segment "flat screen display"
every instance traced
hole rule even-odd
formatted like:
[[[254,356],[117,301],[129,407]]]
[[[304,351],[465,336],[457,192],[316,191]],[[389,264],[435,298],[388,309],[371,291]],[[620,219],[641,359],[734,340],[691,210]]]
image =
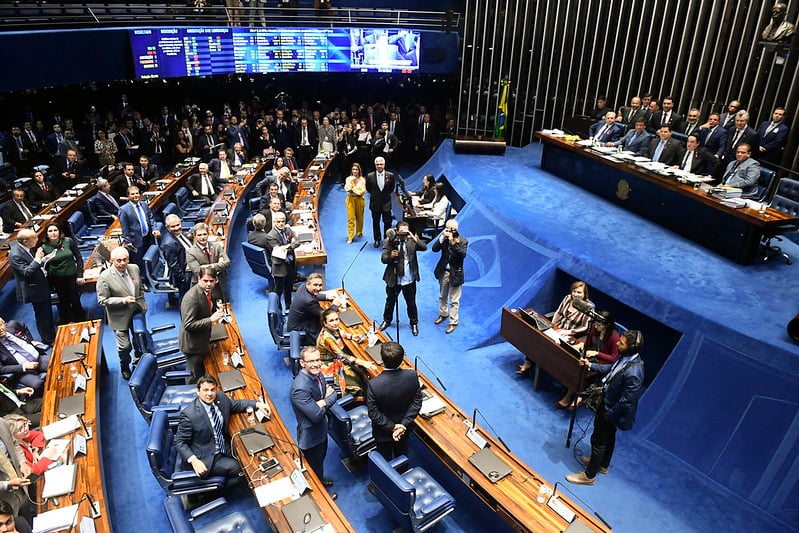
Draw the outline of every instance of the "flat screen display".
[[[421,32],[402,29],[325,28],[271,29],[267,28],[154,28],[129,30],[136,79],[151,79],[186,76],[288,72],[360,72],[411,73],[419,70]]]

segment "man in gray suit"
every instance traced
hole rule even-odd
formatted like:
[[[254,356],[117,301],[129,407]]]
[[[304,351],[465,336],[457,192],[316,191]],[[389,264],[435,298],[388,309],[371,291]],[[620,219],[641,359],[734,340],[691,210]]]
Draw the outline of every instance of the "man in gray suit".
[[[297,273],[294,250],[300,244],[292,228],[286,225],[286,215],[281,212],[275,215],[273,219],[274,227],[266,234],[267,253],[272,263],[272,273],[275,283],[275,290],[280,298],[281,294],[284,301],[284,309],[288,310],[291,306],[293,285]],[[277,249],[286,252],[277,254]]]
[[[198,223],[193,227],[194,245],[186,253],[187,268],[192,272],[192,285],[195,285],[198,281],[200,273],[200,268],[205,265],[211,266],[216,273],[220,283],[220,289],[223,295],[227,295],[226,284],[226,272],[231,263],[230,258],[226,254],[221,244],[217,242],[209,242],[209,228],[207,224],[203,223]]]
[[[182,320],[179,337],[179,347],[186,357],[187,361],[187,370],[192,372],[192,381],[196,381],[205,374],[205,370],[203,360],[209,349],[212,327],[213,323],[218,322],[225,316],[225,311],[217,304],[217,296],[214,290],[218,281],[217,272],[209,265],[204,265],[200,268],[199,281],[186,294],[181,303],[181,316]]]
[[[131,375],[131,342],[129,333],[133,315],[138,312],[145,313],[147,308],[143,293],[138,266],[129,263],[129,252],[123,247],[118,247],[111,251],[111,260],[113,267],[102,272],[98,279],[96,287],[98,303],[106,309],[108,325],[115,331],[122,377],[127,380]]]
[[[15,279],[17,300],[24,303],[31,303],[34,310],[36,325],[41,340],[44,344],[53,345],[55,337],[55,330],[49,286],[44,270],[47,261],[55,255],[55,250],[46,256],[41,248],[36,249],[37,239],[36,233],[30,229],[23,229],[18,232],[16,245],[12,246],[8,254],[8,259],[14,274]]]
[[[745,198],[755,198],[758,193],[758,189],[757,185],[760,174],[760,165],[756,160],[751,158],[751,154],[752,150],[750,145],[746,143],[742,143],[737,146],[735,156],[736,160],[729,163],[723,176],[722,185],[741,188],[742,192],[741,196]]]

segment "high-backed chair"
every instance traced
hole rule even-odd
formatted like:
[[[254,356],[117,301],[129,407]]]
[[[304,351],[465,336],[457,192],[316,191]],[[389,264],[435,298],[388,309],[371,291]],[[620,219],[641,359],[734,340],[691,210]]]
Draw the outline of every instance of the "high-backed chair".
[[[224,498],[218,498],[209,503],[191,510],[187,515],[180,498],[169,496],[164,500],[164,505],[173,533],[256,533],[256,529],[246,515],[240,511],[226,513],[218,519],[199,528],[193,527],[193,522],[201,515],[220,508],[228,503]]]
[[[765,167],[761,167],[758,182],[758,194],[757,198],[759,202],[770,202],[776,191],[778,180],[775,180],[776,172]]]
[[[271,267],[269,259],[264,249],[246,242],[241,243],[244,256],[253,273],[267,280],[267,292],[272,291],[274,287],[274,279],[271,273]]]
[[[369,462],[369,479],[375,490],[374,494],[383,505],[402,526],[407,531],[422,532],[427,530],[453,511],[455,507],[455,500],[446,490],[421,467],[410,467],[407,456],[400,456],[389,462],[377,451],[371,451],[368,456]]]
[[[182,407],[193,401],[197,397],[195,385],[185,385],[186,378],[191,378],[191,372],[183,370],[168,370],[159,368],[157,358],[151,354],[145,353],[140,359],[134,369],[128,384],[135,404],[142,416],[149,422],[156,411],[166,411],[172,423],[176,424]]]
[[[80,250],[93,250],[102,237],[102,233],[93,234],[92,230],[98,231],[107,227],[104,225],[99,225],[91,228],[86,224],[84,215],[82,211],[78,210],[73,213],[68,219],[68,224],[69,230]]]
[[[154,293],[169,294],[176,294],[180,290],[172,284],[169,277],[168,267],[158,245],[154,244],[148,248],[143,257],[145,274],[151,289]]]
[[[350,462],[360,462],[377,445],[372,433],[372,426],[366,405],[356,403],[352,395],[345,395],[330,408],[328,419],[328,431],[332,438],[345,453]]]
[[[268,305],[267,316],[270,333],[276,345],[279,350],[289,350],[290,346],[290,335],[287,329],[286,321],[281,310],[279,300],[279,295],[273,291],[268,294]]]
[[[771,201],[771,207],[777,210],[795,217],[799,217],[799,181],[783,177],[779,181],[776,192]],[[782,241],[784,236],[795,242],[799,242],[799,227],[795,224],[787,224],[777,228],[769,234],[764,235],[764,253],[763,260],[767,261],[771,253],[775,253],[782,256],[788,265],[793,264],[790,256],[782,250],[780,246],[772,245],[772,240]]]
[[[89,215],[92,221],[92,225],[96,225],[98,226],[103,225],[106,227],[110,225],[114,220],[111,215],[103,215],[99,214],[96,208],[96,197],[92,197],[87,200],[87,204]]]
[[[162,488],[171,495],[182,495],[206,493],[221,490],[224,486],[225,480],[224,476],[213,476],[203,479],[196,475],[191,468],[185,466],[174,445],[174,434],[171,429],[168,413],[164,411],[155,411],[150,422],[146,452],[151,471]]]
[[[445,212],[445,216],[443,220],[439,221],[435,221],[435,226],[422,229],[422,237],[427,240],[431,240],[438,236],[438,234],[442,231],[447,220],[449,220],[452,215],[452,203],[448,202]]]
[[[137,355],[148,353],[155,355],[161,368],[175,366],[185,362],[185,356],[180,352],[179,343],[179,339],[175,337],[162,338],[156,339],[155,336],[159,333],[175,329],[175,324],[167,324],[148,329],[143,314],[134,314],[132,321],[133,337],[133,341],[134,349]]]
[[[195,204],[192,200],[189,191],[184,187],[182,187],[177,189],[174,196],[175,202],[180,210],[183,218],[195,220],[203,220],[207,215],[210,208],[209,206]]]

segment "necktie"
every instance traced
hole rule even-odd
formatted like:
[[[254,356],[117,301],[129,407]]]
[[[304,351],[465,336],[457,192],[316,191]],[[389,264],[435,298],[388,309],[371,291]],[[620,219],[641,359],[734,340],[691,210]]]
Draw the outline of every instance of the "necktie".
[[[147,221],[141,203],[137,203],[136,208],[137,214],[140,222],[142,235],[145,236],[148,234],[148,230]]]
[[[737,130],[732,142],[731,147],[736,147],[742,135],[743,131],[744,130]]]
[[[653,156],[652,160],[655,161],[659,161],[660,158],[666,141],[662,140],[658,143],[658,145]]]
[[[690,160],[690,156],[694,153],[690,151],[687,151],[684,157],[681,167],[684,170],[691,170]]]
[[[126,270],[125,272],[121,274],[123,279],[125,282],[131,294],[131,295],[135,296],[135,286],[132,279],[128,274]]]
[[[7,335],[5,338],[5,342],[6,348],[10,351],[19,355],[24,359],[29,362],[33,362],[38,360],[38,358],[26,350],[18,341],[13,335]]]
[[[323,376],[321,372],[316,375],[315,379],[319,388],[322,397],[324,397],[325,389],[326,384]]]
[[[663,114],[661,125],[668,125],[670,121],[669,120],[670,116],[670,112],[667,112]]]
[[[213,313],[213,303],[212,301],[210,292],[206,292],[207,300],[210,312]]]
[[[708,141],[712,136],[715,131],[716,128],[714,127],[710,129],[706,138],[705,139],[705,143],[709,142]]]
[[[215,405],[211,405],[210,408],[211,417],[213,422],[215,438],[219,449],[221,454],[224,454],[226,451],[224,436],[222,426],[222,422],[220,414],[219,414]]]
[[[426,123],[424,124],[423,137],[423,142],[426,141],[427,132],[428,128],[428,124]]]
[[[727,173],[725,177],[724,181],[725,185],[735,173],[736,172],[739,165],[740,164],[736,161],[731,167],[729,171]]]
[[[31,212],[24,203],[17,203],[19,209],[25,218],[26,221],[31,219],[33,215],[32,214]]]
[[[766,130],[765,135],[767,135],[771,133],[776,127],[776,124],[772,122]]]
[[[284,245],[288,243],[287,237],[285,232],[284,230],[280,230],[279,232],[281,236],[282,242]]]
[[[204,253],[207,260],[210,265],[211,262],[211,253],[209,248],[207,246],[204,250]]]

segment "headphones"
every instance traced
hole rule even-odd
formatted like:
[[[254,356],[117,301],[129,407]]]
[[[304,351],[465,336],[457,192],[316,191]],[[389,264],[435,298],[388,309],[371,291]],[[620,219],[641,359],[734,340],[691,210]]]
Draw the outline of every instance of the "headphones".
[[[643,334],[637,330],[628,331],[625,335],[628,342],[628,348],[631,353],[635,353],[639,352],[642,348],[644,343]],[[634,336],[634,338],[630,338]]]

